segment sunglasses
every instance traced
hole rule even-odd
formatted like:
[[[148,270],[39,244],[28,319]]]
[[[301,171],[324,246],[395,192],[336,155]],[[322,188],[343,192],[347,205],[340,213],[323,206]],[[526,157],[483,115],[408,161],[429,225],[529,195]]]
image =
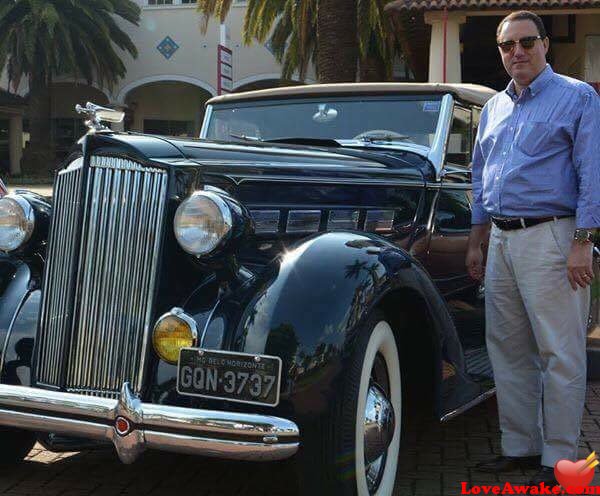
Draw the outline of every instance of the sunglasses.
[[[534,47],[536,40],[542,40],[543,38],[539,36],[530,36],[522,38],[518,40],[509,40],[497,43],[498,47],[505,53],[508,53],[514,50],[516,45],[519,44],[524,49],[531,49]]]

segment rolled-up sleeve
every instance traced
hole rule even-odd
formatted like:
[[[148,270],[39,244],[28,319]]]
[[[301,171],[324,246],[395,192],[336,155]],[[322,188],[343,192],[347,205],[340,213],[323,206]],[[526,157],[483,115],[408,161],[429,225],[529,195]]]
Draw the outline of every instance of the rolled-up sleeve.
[[[600,98],[592,89],[583,95],[582,112],[575,129],[572,159],[576,169],[579,188],[576,212],[576,224],[578,228],[600,228]]]
[[[485,159],[482,153],[480,142],[480,138],[482,134],[482,130],[484,126],[486,110],[484,107],[481,117],[473,152],[472,167],[472,187],[473,191],[472,214],[472,225],[489,223],[490,219],[489,215],[483,206],[483,187],[482,183],[483,169],[485,163]]]

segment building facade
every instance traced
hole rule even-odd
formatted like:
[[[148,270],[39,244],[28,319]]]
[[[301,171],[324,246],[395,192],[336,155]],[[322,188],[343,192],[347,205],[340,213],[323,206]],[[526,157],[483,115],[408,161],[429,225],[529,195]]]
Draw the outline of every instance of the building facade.
[[[408,62],[418,79],[423,80],[454,83],[459,82],[472,82],[486,85],[499,90],[506,86],[508,79],[502,66],[496,45],[496,28],[502,18],[514,10],[532,10],[542,17],[550,39],[549,61],[555,71],[590,83],[598,89],[600,84],[600,0],[396,0],[388,3],[387,8],[403,41]]]
[[[127,117],[119,129],[161,134],[198,136],[203,116],[205,101],[217,93],[217,49],[220,39],[220,25],[212,19],[205,35],[200,30],[202,16],[197,12],[195,0],[135,0],[141,7],[140,25],[136,27],[123,22],[122,27],[136,44],[139,54],[135,60],[127,54],[122,55],[128,73],[113,88],[103,88],[65,77],[55,79],[51,90],[52,108],[52,138],[60,157],[85,130],[82,119],[73,111],[76,104],[88,101],[124,109]],[[508,82],[495,43],[496,26],[502,17],[514,10],[531,9],[542,16],[551,39],[549,59],[555,71],[592,83],[600,88],[600,0],[393,0],[386,8],[401,41],[407,67],[395,67],[396,79],[438,82],[473,82],[501,90]],[[247,6],[245,0],[234,0],[227,22],[230,35],[229,46],[233,52],[233,91],[279,86],[281,69],[267,43],[247,46],[242,43],[242,28]],[[24,81],[16,92],[26,100],[12,98],[0,92],[0,173],[19,174],[21,153],[28,136],[26,97],[29,90]],[[0,89],[8,89],[8,82],[5,74],[0,80]],[[314,72],[309,72],[306,82],[315,82]]]
[[[122,129],[161,134],[194,136],[198,135],[204,112],[204,101],[217,94],[217,46],[220,41],[220,25],[214,20],[210,21],[206,34],[202,34],[200,28],[202,17],[197,11],[195,0],[135,0],[141,7],[140,25],[136,27],[124,22],[120,26],[131,37],[140,55],[135,59],[124,53],[122,57],[127,69],[126,76],[112,88],[103,88],[67,77],[54,78],[51,95],[53,141],[59,155],[64,154],[70,145],[85,132],[82,120],[74,111],[75,105],[86,101],[123,108],[127,114]],[[242,43],[242,29],[246,8],[246,1],[234,0],[227,22],[230,35],[229,47],[233,52],[233,91],[275,86],[279,84],[281,68],[267,44],[254,43],[248,47]],[[22,105],[19,112],[3,113],[0,101],[0,140],[4,131],[7,141],[18,141],[18,135],[27,140],[27,116]],[[0,173],[20,174],[20,154],[15,147],[0,147]],[[18,89],[19,96],[26,97],[29,90],[24,82]],[[0,88],[8,89],[8,82],[5,74],[0,81]],[[314,82],[314,74],[310,72],[305,82]]]

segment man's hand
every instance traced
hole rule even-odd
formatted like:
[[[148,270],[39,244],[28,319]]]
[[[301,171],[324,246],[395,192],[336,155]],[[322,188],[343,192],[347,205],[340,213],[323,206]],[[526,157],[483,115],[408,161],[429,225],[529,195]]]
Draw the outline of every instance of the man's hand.
[[[483,262],[484,258],[482,246],[487,245],[490,231],[490,224],[478,224],[472,226],[471,232],[469,237],[466,258],[465,262],[469,276],[475,280],[480,281],[484,278],[484,269]]]
[[[483,279],[484,274],[483,259],[483,251],[480,245],[477,247],[471,247],[467,250],[466,259],[466,265],[469,276],[473,279],[479,281]]]
[[[573,242],[571,248],[567,263],[567,274],[569,282],[573,290],[577,290],[578,286],[584,288],[591,284],[594,277],[592,265],[592,260],[593,258],[590,243],[583,243]]]

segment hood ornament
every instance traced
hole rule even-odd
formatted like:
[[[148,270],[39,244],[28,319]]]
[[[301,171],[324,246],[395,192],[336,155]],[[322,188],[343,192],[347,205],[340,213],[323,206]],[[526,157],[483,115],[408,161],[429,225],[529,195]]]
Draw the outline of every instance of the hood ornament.
[[[85,114],[87,118],[85,125],[93,132],[109,130],[111,129],[101,123],[104,121],[109,122],[118,123],[123,121],[125,114],[124,112],[100,106],[91,102],[87,102],[85,108],[78,104],[75,107],[76,113]]]

